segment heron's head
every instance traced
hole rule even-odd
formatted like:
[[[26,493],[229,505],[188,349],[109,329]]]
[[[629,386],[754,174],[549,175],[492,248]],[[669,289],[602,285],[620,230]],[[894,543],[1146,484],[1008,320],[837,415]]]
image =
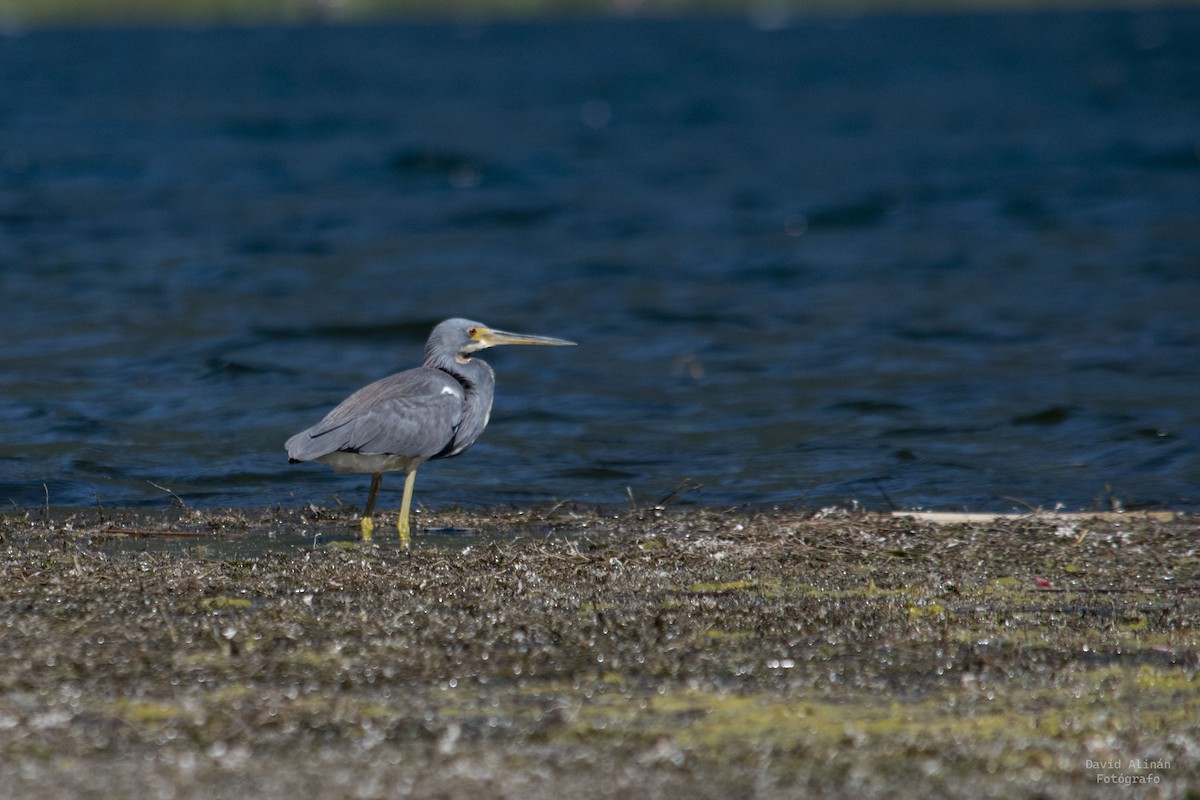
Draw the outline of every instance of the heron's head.
[[[491,328],[478,322],[457,318],[443,321],[434,328],[426,344],[425,351],[426,363],[452,358],[461,362],[468,360],[471,354],[490,347],[501,345],[574,346],[574,342],[556,338],[507,332]]]

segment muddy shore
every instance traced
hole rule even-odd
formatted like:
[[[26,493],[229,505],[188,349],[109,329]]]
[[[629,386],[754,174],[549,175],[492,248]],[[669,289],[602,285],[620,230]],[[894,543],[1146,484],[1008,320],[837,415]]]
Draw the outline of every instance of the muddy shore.
[[[934,520],[837,512],[684,509],[617,511],[564,505],[525,509],[423,511],[407,552],[381,517],[374,542],[360,543],[350,510],[205,511],[11,510],[0,519],[0,793],[4,797],[342,798],[855,797],[1185,797],[1200,780],[1200,517],[1183,515]]]

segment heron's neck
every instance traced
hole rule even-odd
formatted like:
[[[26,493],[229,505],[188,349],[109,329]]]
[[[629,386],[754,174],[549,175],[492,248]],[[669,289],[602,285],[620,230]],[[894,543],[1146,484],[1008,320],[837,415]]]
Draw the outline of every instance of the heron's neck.
[[[469,394],[475,392],[489,392],[494,383],[494,374],[490,366],[480,358],[469,358],[461,359],[452,358],[431,358],[426,360],[425,366],[438,369],[449,374],[459,382]]]
[[[487,363],[474,357],[463,362],[451,359],[450,363],[428,365],[450,374],[463,388],[464,392],[462,415],[452,441],[439,457],[447,457],[459,454],[472,445],[487,425],[490,415],[495,380],[493,371]]]

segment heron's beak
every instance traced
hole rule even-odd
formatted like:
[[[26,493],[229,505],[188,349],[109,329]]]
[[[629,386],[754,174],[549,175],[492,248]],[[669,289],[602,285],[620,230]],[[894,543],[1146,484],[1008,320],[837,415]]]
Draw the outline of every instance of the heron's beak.
[[[557,338],[514,333],[485,328],[478,328],[472,338],[477,344],[476,350],[499,345],[531,345],[554,346],[575,346],[575,342]]]

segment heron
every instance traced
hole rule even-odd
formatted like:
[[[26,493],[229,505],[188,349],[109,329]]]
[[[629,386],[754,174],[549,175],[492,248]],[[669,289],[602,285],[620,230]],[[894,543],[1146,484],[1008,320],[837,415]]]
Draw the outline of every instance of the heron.
[[[424,347],[423,366],[388,376],[357,390],[328,413],[319,423],[289,438],[285,445],[291,463],[319,461],[339,472],[371,473],[372,477],[367,504],[361,520],[362,539],[370,540],[374,529],[372,514],[384,472],[406,472],[397,530],[404,546],[410,539],[409,515],[416,472],[425,461],[461,455],[478,439],[489,422],[495,379],[493,368],[474,354],[497,345],[571,346],[576,343],[562,339],[500,331],[467,319],[453,318],[436,324]]]

